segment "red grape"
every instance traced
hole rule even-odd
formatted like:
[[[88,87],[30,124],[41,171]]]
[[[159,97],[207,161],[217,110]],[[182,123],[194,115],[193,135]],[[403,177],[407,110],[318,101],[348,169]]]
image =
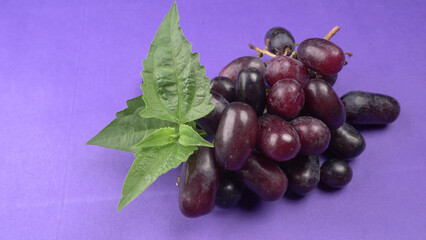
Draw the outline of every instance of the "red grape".
[[[258,69],[262,76],[265,76],[265,66],[262,60],[256,57],[250,56],[244,56],[246,57],[241,57],[234,60],[228,64],[220,71],[219,76],[222,76],[227,77],[233,80],[234,81],[236,81],[237,75],[239,71],[243,68],[249,67],[253,67]]]
[[[259,154],[252,153],[249,157],[246,162],[241,169],[236,172],[239,177],[249,189],[256,193],[263,199],[267,201],[272,201],[280,199],[284,194],[287,188],[288,182],[286,175],[283,172],[275,163]]]
[[[353,173],[351,168],[347,162],[343,160],[335,159],[329,159],[323,163],[320,169],[320,178],[321,182],[330,187],[335,188],[341,188],[345,186],[351,181]]]
[[[266,78],[270,85],[274,85],[278,81],[282,79],[289,78],[295,79],[302,87],[306,85],[310,78],[307,70],[303,64],[299,61],[295,59],[285,56],[278,56],[269,61],[267,65],[265,78]]]
[[[311,38],[305,40],[301,42],[297,50],[297,54],[298,58],[305,66],[322,75],[331,75],[336,74],[343,68],[345,61],[345,55],[341,48],[332,42],[328,40],[319,38]]]
[[[255,145],[257,137],[258,121],[256,114],[252,107],[244,103],[239,102],[235,102],[228,105],[228,106],[223,113],[219,124],[214,143],[215,148],[216,158],[219,164],[226,169],[231,170],[236,170],[242,167],[242,166],[247,159]]]
[[[200,119],[196,120],[197,125],[204,130],[211,136],[214,136],[217,130],[222,114],[224,110],[228,105],[229,104],[227,100],[225,98],[218,94],[212,91],[212,93],[211,91],[212,96],[210,100],[210,103],[214,103],[215,107],[209,114],[204,117]]]
[[[330,129],[335,129],[341,126],[345,120],[346,116],[345,110],[342,102],[337,95],[330,85],[324,80],[320,79],[313,79],[308,82],[304,89],[305,95],[305,105],[307,109],[312,116],[317,118],[324,122]]]
[[[366,146],[365,140],[361,134],[351,125],[345,122],[343,125],[336,129],[331,131],[331,139],[329,147],[330,152],[335,156],[339,158],[345,158],[343,159],[353,158],[359,156],[364,150]]]
[[[330,139],[330,132],[327,126],[323,122],[318,119],[311,117],[306,116],[302,116],[293,120],[290,124],[294,128],[298,135],[301,143],[300,153],[308,155],[319,154],[323,153],[329,145]]]
[[[300,195],[305,195],[314,189],[317,185],[320,179],[320,168],[319,159],[317,155],[309,155],[311,156],[303,155],[299,155],[294,158],[286,162],[280,163],[280,167],[282,168],[288,179],[288,186],[290,190]]]
[[[243,68],[238,74],[236,84],[236,95],[237,101],[243,102],[249,104],[254,109],[258,116],[262,115],[265,109],[266,97],[265,85],[264,82],[263,77],[260,73],[256,68]]]
[[[305,99],[303,89],[297,81],[293,79],[284,79],[275,83],[270,90],[267,100],[267,108],[268,112],[279,116],[287,120],[291,120],[298,116],[299,112],[303,107]]]
[[[198,150],[193,153],[183,165],[181,171],[181,181],[179,185],[179,206],[182,214],[188,217],[196,217],[204,215],[210,212],[214,209],[217,188],[219,181],[219,167],[215,160],[214,151],[212,148],[202,147],[198,147]]]
[[[223,96],[229,103],[235,101],[235,82],[230,79],[226,77],[219,76],[214,78],[211,81],[210,90],[215,92]]]
[[[294,38],[290,32],[286,29],[282,27],[277,26],[270,29],[266,34],[264,40],[266,45],[266,40],[269,38],[270,42],[268,46],[268,51],[269,51],[275,54],[280,55],[284,54],[286,48],[289,48],[288,55],[295,49],[295,42]]]
[[[267,114],[259,118],[259,131],[257,143],[257,146],[262,153],[268,157],[272,159],[280,162],[288,160],[296,156],[300,149],[300,143],[299,138],[295,130],[291,126],[291,125],[281,118],[277,116]]]

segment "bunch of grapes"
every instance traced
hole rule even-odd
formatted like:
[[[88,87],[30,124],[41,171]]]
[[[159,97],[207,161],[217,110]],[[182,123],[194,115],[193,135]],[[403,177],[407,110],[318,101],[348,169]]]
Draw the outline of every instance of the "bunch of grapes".
[[[280,199],[288,189],[297,195],[306,195],[314,189],[320,181],[325,185],[332,188],[342,188],[351,181],[353,172],[347,161],[360,155],[364,150],[366,145],[363,137],[353,125],[382,125],[395,121],[400,111],[399,103],[392,97],[381,94],[357,91],[350,92],[339,98],[333,87],[339,72],[346,64],[345,55],[351,55],[329,40],[340,28],[335,28],[323,38],[309,38],[297,45],[290,31],[280,27],[274,27],[267,32],[265,38],[266,47],[262,49],[249,45],[259,53],[257,57],[240,57],[231,62],[222,69],[218,77],[213,78],[211,82],[212,97],[210,101],[216,106],[210,114],[197,121],[197,125],[214,138],[214,148],[201,147],[183,164],[179,187],[179,204],[181,212],[188,217],[196,217],[209,213],[216,205],[222,208],[230,208],[237,204],[246,187],[264,200],[271,201]],[[318,155],[326,152],[329,158],[320,166]],[[265,54],[272,56],[271,60],[264,62],[260,58]]]

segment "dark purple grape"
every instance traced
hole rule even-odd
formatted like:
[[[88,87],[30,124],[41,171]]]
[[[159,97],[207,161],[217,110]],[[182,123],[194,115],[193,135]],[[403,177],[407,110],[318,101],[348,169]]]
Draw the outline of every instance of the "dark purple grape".
[[[294,158],[286,162],[280,163],[280,166],[286,175],[288,179],[288,188],[295,193],[301,195],[305,195],[314,189],[317,185],[320,179],[320,166],[319,159],[317,155],[309,155],[311,156],[303,155],[299,155]]]
[[[233,207],[238,203],[241,198],[244,188],[242,184],[238,181],[232,172],[228,171],[223,171],[220,178],[220,182],[217,190],[216,199],[216,206],[220,207],[221,208],[229,208]]]
[[[330,129],[335,129],[339,127],[344,123],[346,116],[343,104],[335,92],[329,84],[325,80],[319,79],[313,79],[308,82],[304,89],[305,97],[305,105],[307,109],[312,116],[317,118],[324,122]]]
[[[297,81],[293,79],[284,79],[275,83],[270,90],[268,95],[267,102],[267,107],[268,113],[274,114],[279,116],[283,118],[288,121],[293,119],[298,116],[299,112],[303,107],[305,99],[303,89]]]
[[[251,67],[257,68],[262,75],[263,76],[265,76],[265,66],[261,59],[251,56],[244,56],[246,57],[241,57],[234,60],[228,64],[220,71],[219,76],[222,76],[227,77],[233,80],[234,81],[236,81],[237,75],[238,73],[242,68]]]
[[[365,140],[361,134],[351,125],[345,122],[343,125],[336,129],[331,131],[331,138],[329,148],[328,148],[333,155],[339,158],[347,159],[356,157],[360,155],[364,150],[366,146]]]
[[[295,130],[291,126],[291,125],[281,118],[277,116],[266,114],[259,118],[259,132],[257,142],[257,146],[260,151],[266,156],[272,159],[280,162],[288,160],[296,156],[300,149],[300,143],[299,138]]]
[[[263,78],[260,73],[256,68],[243,68],[238,74],[236,84],[236,97],[237,101],[246,103],[250,105],[255,111],[258,116],[262,115],[264,111],[266,102],[266,91],[264,82]]]
[[[280,199],[283,195],[287,189],[288,181],[286,176],[280,168],[272,161],[266,158],[261,155],[256,153],[252,153],[249,157],[246,162],[241,169],[236,172],[237,175],[246,186],[251,190],[257,194],[263,199],[267,201],[272,201]]]
[[[330,132],[327,126],[323,122],[318,119],[311,117],[307,116],[303,116],[293,120],[290,124],[294,128],[297,133],[299,137],[301,146],[300,151],[301,154],[310,155],[314,155],[323,153],[329,145],[330,139]]]
[[[212,112],[211,112],[203,118],[196,120],[197,125],[204,130],[211,136],[214,136],[217,130],[222,114],[224,110],[228,105],[229,104],[227,100],[223,97],[215,92],[211,91],[212,96],[209,102],[215,105],[215,107]]]
[[[214,151],[212,148],[202,147],[198,147],[198,150],[194,152],[182,166],[181,173],[181,180],[179,186],[179,206],[182,214],[188,217],[196,217],[204,215],[212,211],[215,205],[216,192],[219,181],[219,167],[215,160]]]
[[[343,160],[335,159],[329,159],[323,163],[320,169],[320,178],[321,182],[330,187],[335,188],[341,188],[345,186],[351,181],[353,173],[351,168],[347,162]]]
[[[270,41],[268,48],[268,51],[272,52],[275,54],[279,55],[283,55],[287,48],[290,50],[286,52],[289,54],[294,51],[295,47],[295,42],[294,38],[290,32],[286,29],[282,27],[277,26],[270,29],[266,34],[264,39],[265,43],[265,45],[268,38]]]
[[[274,85],[278,81],[282,79],[289,78],[295,79],[303,88],[309,80],[309,74],[307,70],[303,64],[299,61],[295,59],[285,56],[277,56],[268,62],[266,69],[266,73],[265,77],[270,85]]]
[[[297,50],[297,54],[298,58],[305,66],[322,75],[331,75],[336,74],[343,68],[345,61],[345,55],[341,48],[332,42],[331,41],[319,38],[311,38],[305,40],[301,42]]]
[[[226,77],[219,76],[214,78],[211,81],[210,90],[215,92],[219,94],[225,98],[229,103],[235,101],[235,82],[230,79]]]
[[[239,102],[235,102],[228,105],[228,107],[224,110],[216,135],[214,143],[216,156],[216,159],[221,166],[229,170],[236,170],[240,169],[247,159],[255,145],[257,137],[258,121],[255,111],[247,104]]]
[[[347,117],[347,121],[352,124],[386,124],[390,123],[394,121],[398,118],[400,111],[400,106],[397,100],[392,97],[387,95],[367,92],[357,91],[353,91],[344,95],[341,99],[344,105],[346,112]]]

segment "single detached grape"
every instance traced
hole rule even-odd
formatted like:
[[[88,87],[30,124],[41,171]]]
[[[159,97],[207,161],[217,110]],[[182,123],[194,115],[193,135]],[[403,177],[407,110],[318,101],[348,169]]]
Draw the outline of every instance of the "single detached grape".
[[[295,79],[303,88],[310,79],[309,74],[307,70],[303,64],[299,61],[295,59],[285,56],[278,56],[269,61],[266,68],[266,73],[265,77],[267,81],[268,81],[270,85],[274,85],[278,81],[282,79],[289,78]]]
[[[241,57],[234,60],[228,64],[220,71],[219,76],[222,76],[227,77],[233,80],[234,81],[236,81],[237,75],[239,71],[243,68],[252,67],[258,69],[262,76],[265,76],[265,66],[261,59],[251,56],[244,56],[246,57]]]
[[[294,158],[286,162],[280,163],[280,167],[282,168],[286,175],[288,179],[288,188],[295,193],[301,195],[305,195],[314,189],[317,185],[320,179],[320,166],[319,159],[317,155],[309,155],[311,156],[303,155],[299,155]]]
[[[308,82],[304,89],[305,97],[305,105],[307,109],[312,116],[317,118],[324,122],[330,129],[335,129],[341,126],[345,122],[346,115],[343,104],[333,89],[325,80],[319,79],[313,79]]]
[[[212,211],[215,205],[216,192],[219,181],[219,167],[215,160],[214,151],[212,148],[202,147],[198,147],[198,150],[193,153],[183,165],[181,171],[181,181],[179,185],[179,206],[182,214],[188,217],[196,217],[204,215]]]
[[[267,107],[268,113],[274,114],[279,116],[283,118],[288,121],[293,119],[298,116],[299,112],[303,107],[305,99],[303,89],[297,81],[293,79],[284,79],[275,83],[270,90],[268,95],[267,102]]]
[[[262,115],[264,111],[266,102],[266,92],[263,77],[259,71],[255,68],[248,67],[250,68],[243,68],[238,74],[236,84],[236,95],[237,101],[246,103],[250,105],[254,109],[258,116]]]
[[[347,117],[347,121],[352,124],[386,124],[390,123],[394,121],[398,118],[400,111],[400,106],[397,100],[392,97],[387,95],[367,92],[357,91],[353,91],[346,94],[341,98],[345,108]]]
[[[286,176],[279,166],[269,159],[266,158],[261,155],[256,153],[252,153],[246,162],[241,169],[236,172],[237,176],[241,179],[248,188],[259,195],[263,199],[267,201],[272,201],[280,199],[284,194],[286,190],[288,185],[288,181]]]
[[[259,132],[257,142],[257,146],[260,151],[266,156],[272,159],[280,162],[288,160],[296,156],[300,149],[300,141],[298,136],[296,132],[291,125],[281,118],[277,116],[273,115],[266,114],[259,118]]]
[[[268,51],[272,52],[275,54],[279,55],[283,55],[286,50],[286,48],[288,48],[287,55],[291,54],[291,52],[293,52],[295,48],[295,42],[294,38],[290,32],[286,29],[282,27],[277,26],[270,29],[266,34],[264,40],[266,45],[267,38],[268,40],[269,38],[270,42],[268,46]]]
[[[214,78],[211,81],[210,90],[215,92],[221,95],[230,103],[235,101],[235,82],[230,79],[226,77],[219,76]]]
[[[345,122],[343,125],[336,129],[331,131],[331,139],[329,147],[330,152],[335,156],[339,158],[347,159],[356,157],[360,155],[365,149],[366,145],[365,141],[362,135],[351,125]]]
[[[252,151],[256,143],[257,137],[258,121],[256,113],[247,103],[235,102],[228,105],[228,106],[223,113],[216,134],[214,144],[216,159],[221,166],[229,170],[239,170],[245,162]]]
[[[322,75],[331,75],[336,74],[343,68],[345,61],[345,55],[341,48],[332,42],[331,41],[319,38],[311,38],[305,40],[301,42],[297,50],[297,54],[298,58],[305,66]]]
[[[197,125],[207,132],[210,136],[214,136],[217,130],[222,114],[224,110],[228,105],[229,104],[227,100],[223,97],[215,92],[211,91],[212,96],[210,100],[210,103],[214,103],[215,107],[212,112],[211,112],[203,118],[196,120]]]
[[[223,171],[220,178],[220,182],[217,190],[216,197],[216,206],[220,207],[221,208],[229,208],[233,207],[237,204],[241,197],[244,189],[243,185],[238,181],[234,175],[234,173],[229,171]]]
[[[329,159],[323,163],[320,170],[321,170],[320,177],[321,182],[330,187],[335,188],[341,188],[345,186],[351,181],[353,173],[351,168],[347,162],[343,160],[335,159]]]
[[[308,155],[321,154],[326,150],[329,145],[331,135],[329,130],[327,126],[323,122],[318,119],[311,117],[307,116],[303,116],[293,120],[290,124],[294,128],[298,135],[300,140],[301,145],[300,152],[302,154]]]

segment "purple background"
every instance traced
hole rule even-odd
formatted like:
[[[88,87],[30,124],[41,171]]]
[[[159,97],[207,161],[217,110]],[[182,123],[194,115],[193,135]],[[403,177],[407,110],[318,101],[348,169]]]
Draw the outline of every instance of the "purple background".
[[[187,219],[179,213],[175,183],[180,171],[174,170],[163,176],[121,212],[116,212],[123,182],[133,160],[132,154],[83,144],[114,118],[116,112],[124,108],[126,100],[140,94],[142,61],[147,55],[150,43],[162,19],[171,6],[173,1],[100,0],[96,1],[83,0],[61,1],[48,0],[30,1],[1,0],[0,5],[0,233],[1,239],[426,239],[426,184],[425,143],[426,35],[424,29],[426,18],[426,0],[401,1],[391,0],[371,1],[294,1],[178,1],[181,23],[185,35],[201,56],[201,64],[206,66],[208,77],[213,78],[224,65],[236,57],[256,54],[246,46],[251,43],[261,47],[265,31],[278,24],[287,27],[299,42],[308,37],[322,37],[336,24],[343,29],[332,39],[346,51],[353,51],[354,55],[339,76],[335,89],[340,95],[354,89],[388,94],[398,99],[402,109],[399,120],[384,128],[363,130],[367,146],[362,156],[351,162],[354,172],[354,179],[346,188],[332,193],[317,189],[301,200],[284,199],[274,202],[262,202],[252,210],[237,208],[229,210],[216,209],[209,215],[195,219]]]

